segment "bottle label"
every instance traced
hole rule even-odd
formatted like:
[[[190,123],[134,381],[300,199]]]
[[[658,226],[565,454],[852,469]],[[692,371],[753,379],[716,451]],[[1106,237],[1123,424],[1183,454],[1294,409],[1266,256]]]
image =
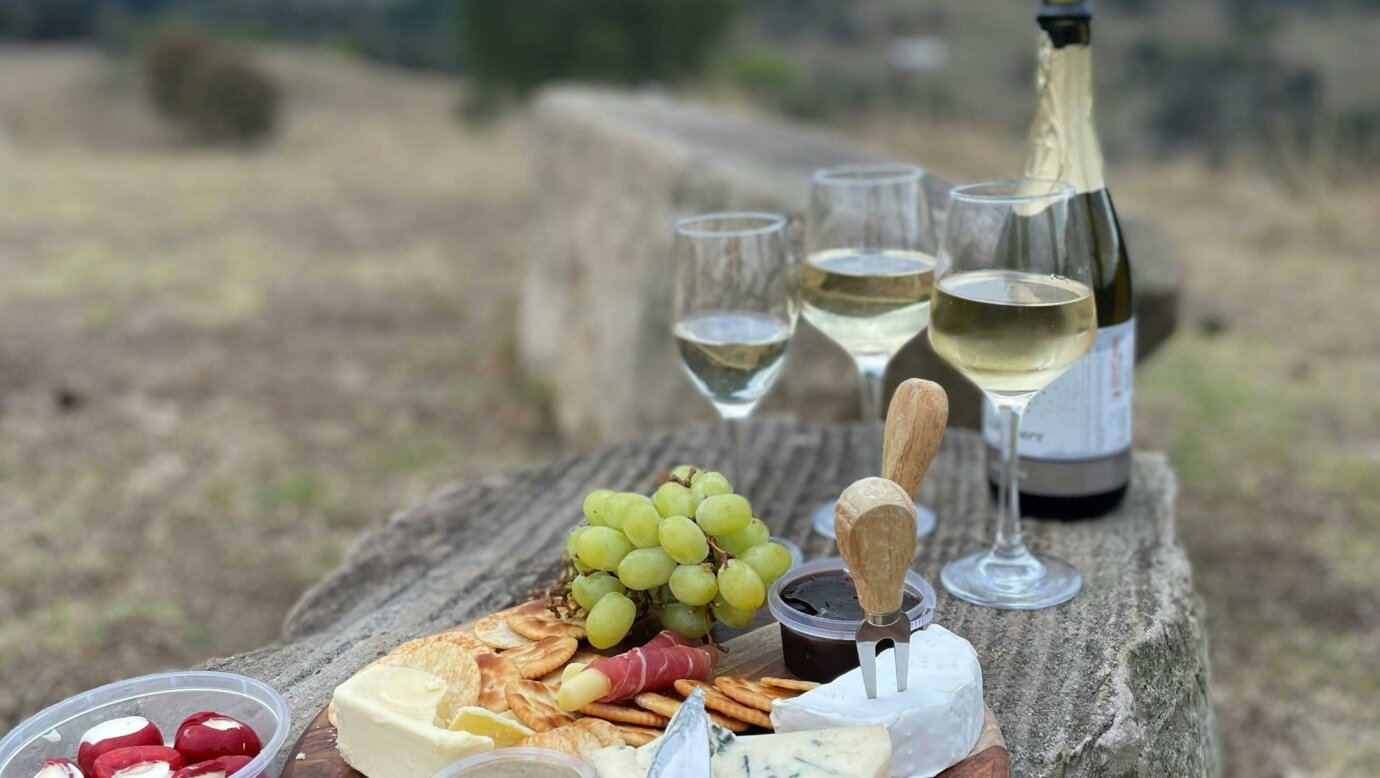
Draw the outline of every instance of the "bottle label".
[[[1135,317],[1125,322],[1099,329],[1094,345],[1087,354],[1036,396],[1021,417],[1020,453],[1022,457],[1056,460],[1075,460],[1105,457],[1128,449],[1132,442],[1132,401],[1135,355]],[[1000,447],[1001,435],[1000,419],[990,402],[985,401],[983,411],[984,438],[989,446]]]

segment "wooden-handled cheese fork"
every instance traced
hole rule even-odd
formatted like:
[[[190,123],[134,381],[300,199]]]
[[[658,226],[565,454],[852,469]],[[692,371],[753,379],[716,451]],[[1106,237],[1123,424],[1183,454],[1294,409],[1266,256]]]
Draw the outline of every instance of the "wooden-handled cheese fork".
[[[947,420],[947,395],[936,383],[911,378],[898,387],[887,413],[884,448],[884,478],[865,478],[847,487],[836,504],[835,525],[838,546],[849,567],[865,616],[855,638],[868,699],[876,697],[876,648],[881,639],[893,640],[896,663],[896,690],[907,689],[910,623],[904,611],[904,584],[916,547],[913,494],[929,467],[938,448]]]

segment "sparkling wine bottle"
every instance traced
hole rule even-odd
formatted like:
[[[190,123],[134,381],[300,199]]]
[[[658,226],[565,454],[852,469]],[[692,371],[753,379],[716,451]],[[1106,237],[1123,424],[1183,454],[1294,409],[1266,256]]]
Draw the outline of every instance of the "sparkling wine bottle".
[[[1135,328],[1129,259],[1113,204],[1103,178],[1103,159],[1093,117],[1090,3],[1071,0],[1044,0],[1037,20],[1040,27],[1036,109],[1029,132],[1025,158],[1025,174],[1030,177],[1060,179],[1072,183],[1078,192],[1075,204],[1085,221],[1093,255],[1093,289],[1098,325],[1097,337],[1091,351],[1031,402],[1021,423],[1021,513],[1036,517],[1075,519],[1099,516],[1117,507],[1127,492],[1131,469],[1133,372],[1135,359]],[[998,483],[1000,421],[989,403],[984,406],[984,435],[987,442],[990,483]]]

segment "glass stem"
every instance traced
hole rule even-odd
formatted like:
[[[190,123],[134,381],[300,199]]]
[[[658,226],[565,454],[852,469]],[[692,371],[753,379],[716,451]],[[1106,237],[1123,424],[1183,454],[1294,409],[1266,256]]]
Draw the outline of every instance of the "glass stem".
[[[728,475],[729,480],[735,492],[739,494],[746,494],[745,484],[742,480],[744,475],[743,452],[745,445],[745,438],[746,418],[742,416],[726,416],[723,421],[728,439],[730,452],[729,463],[730,471]]]
[[[1024,405],[1011,403],[999,406],[1003,416],[1004,428],[1002,451],[1002,478],[999,486],[996,537],[992,554],[1001,559],[1014,559],[1028,556],[1023,544],[1020,521],[1019,478],[1019,441],[1020,423]]]
[[[859,369],[861,393],[860,400],[861,419],[868,424],[884,423],[884,407],[885,375],[887,363],[886,359],[881,360],[858,358],[857,363]],[[868,447],[869,457],[863,460],[865,475],[881,475],[882,453],[880,447]]]

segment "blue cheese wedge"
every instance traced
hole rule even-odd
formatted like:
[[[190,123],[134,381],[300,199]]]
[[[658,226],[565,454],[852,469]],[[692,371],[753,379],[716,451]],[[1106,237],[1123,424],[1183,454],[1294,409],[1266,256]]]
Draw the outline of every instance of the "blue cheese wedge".
[[[338,733],[337,748],[345,762],[368,778],[417,778],[431,775],[462,758],[493,749],[494,743],[490,737],[449,730],[435,725],[437,707],[448,694],[448,686],[441,678],[420,669],[372,664],[336,688],[333,700]]]
[[[981,666],[974,650],[966,640],[935,624],[911,636],[908,690],[896,692],[894,654],[889,649],[877,657],[878,698],[868,700],[859,668],[797,697],[774,702],[771,719],[778,733],[809,731],[843,726],[875,724],[886,727],[891,740],[891,775],[897,778],[930,778],[968,755],[979,737],[984,719]]]
[[[711,727],[712,778],[890,778],[891,740],[884,727],[879,726],[839,727],[822,731],[737,737],[717,727]],[[588,763],[595,768],[600,778],[645,778],[659,746],[659,739],[637,749],[621,746],[600,749],[587,756]]]

